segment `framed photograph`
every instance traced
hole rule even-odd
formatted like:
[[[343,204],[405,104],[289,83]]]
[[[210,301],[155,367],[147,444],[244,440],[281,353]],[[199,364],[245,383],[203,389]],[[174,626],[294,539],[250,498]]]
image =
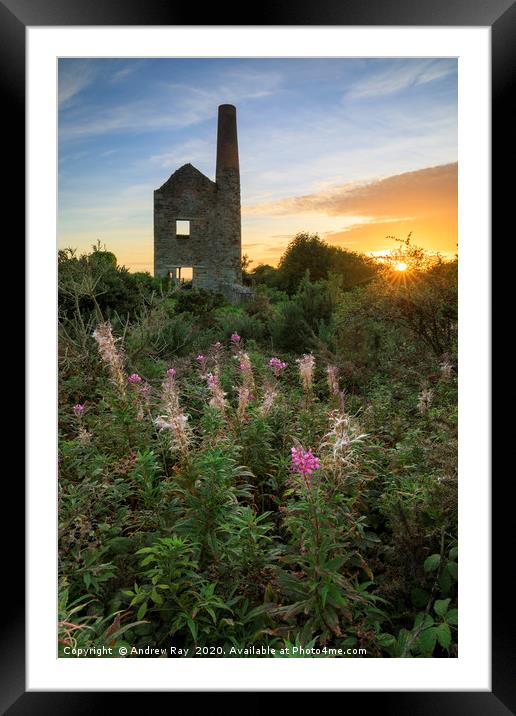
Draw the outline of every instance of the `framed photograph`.
[[[2,684],[4,711],[91,708],[110,691],[344,691],[379,699],[387,713],[508,713],[515,705],[501,591],[491,594],[490,297],[491,237],[491,136],[509,136],[504,105],[513,59],[514,9],[509,2],[448,7],[442,2],[410,9],[349,3],[343,8],[272,10],[254,23],[190,25],[188,17],[168,16],[158,4],[90,7],[80,3],[36,6],[4,1],[2,31],[13,146],[27,144],[26,198],[28,329],[28,431],[26,509],[26,607],[10,617],[6,630]],[[506,185],[492,199],[503,211]],[[21,203],[21,177],[11,201]]]

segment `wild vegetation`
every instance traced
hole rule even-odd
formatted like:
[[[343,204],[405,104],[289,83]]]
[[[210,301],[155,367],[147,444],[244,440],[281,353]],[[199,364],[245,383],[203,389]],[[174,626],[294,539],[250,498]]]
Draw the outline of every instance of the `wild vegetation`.
[[[380,657],[457,657],[457,261],[444,261],[413,246],[410,237],[381,262],[331,247],[314,235],[301,234],[292,241],[278,267],[245,265],[245,281],[253,287],[253,299],[243,306],[228,305],[222,297],[127,271],[100,245],[83,257],[68,249],[59,253],[59,655],[74,656],[86,649],[89,656],[152,655],[148,650],[175,647],[181,656]]]

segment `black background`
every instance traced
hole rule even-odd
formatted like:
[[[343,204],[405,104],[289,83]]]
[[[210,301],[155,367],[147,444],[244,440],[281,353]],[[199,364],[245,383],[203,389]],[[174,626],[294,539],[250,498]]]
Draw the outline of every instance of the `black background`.
[[[200,10],[195,4],[183,5],[167,0],[0,0],[0,73],[3,179],[8,179],[4,187],[3,237],[5,266],[12,268],[15,262],[7,253],[21,248],[18,266],[25,260],[21,235],[25,206],[25,26],[223,25],[402,26],[491,26],[492,49],[492,237],[497,239],[498,253],[504,265],[492,290],[492,326],[502,325],[501,304],[496,303],[503,286],[514,284],[511,267],[514,224],[515,183],[513,177],[515,120],[511,104],[511,82],[516,76],[515,58],[516,32],[516,8],[512,0],[316,0],[266,0],[254,5],[209,3]],[[503,470],[494,459],[492,477],[493,503],[492,692],[342,692],[335,694],[332,709],[357,715],[373,709],[380,715],[439,716],[503,716],[516,712],[516,636],[514,628],[514,591],[510,585],[514,570],[514,508],[510,495],[515,472],[509,460]],[[18,513],[17,528],[9,527],[10,541],[4,531],[1,567],[2,594],[8,599],[0,614],[0,710],[12,716],[31,714],[74,714],[121,713],[124,708],[121,692],[25,692],[25,594],[23,554],[24,484],[19,458],[3,471],[2,518],[5,526],[7,513]],[[492,436],[492,457],[510,457],[514,430],[508,411],[504,429],[500,421]],[[510,384],[514,372],[512,352],[505,342],[498,370],[492,376]],[[132,710],[141,708],[144,716],[149,712],[149,692],[129,693]],[[278,709],[277,701],[265,695],[251,706],[269,711]],[[178,704],[175,693],[164,693],[169,709],[192,709],[191,703]],[[209,705],[219,709],[228,693],[222,692]],[[12,369],[15,361],[12,343],[6,341],[3,329]],[[21,323],[19,312],[11,317],[13,332]],[[15,346],[20,364],[23,333]],[[11,419],[15,433],[20,433],[20,420]],[[4,440],[4,459],[8,457],[10,445]],[[479,434],[479,439],[489,440],[491,436]],[[322,708],[314,703],[303,708]],[[15,403],[22,404],[19,394]]]

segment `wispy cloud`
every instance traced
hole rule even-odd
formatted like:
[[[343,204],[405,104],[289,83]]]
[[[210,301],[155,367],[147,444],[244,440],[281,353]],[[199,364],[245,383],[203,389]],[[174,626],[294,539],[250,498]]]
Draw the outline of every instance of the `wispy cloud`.
[[[277,72],[254,72],[234,70],[218,78],[208,87],[180,82],[151,81],[145,91],[145,98],[107,106],[84,105],[80,114],[75,113],[69,120],[64,115],[60,130],[60,138],[64,140],[124,131],[138,132],[168,129],[179,129],[189,127],[214,117],[221,101],[235,104],[264,98],[270,96],[279,90],[282,82],[281,74]],[[84,79],[71,71],[67,84],[78,92],[83,85]],[[132,71],[131,66],[118,71],[113,77],[122,78]]]
[[[415,86],[423,85],[443,78],[456,72],[456,61],[447,62],[440,60],[428,60],[411,63],[404,63],[397,68],[384,68],[367,78],[361,78],[360,82],[355,82],[346,94],[343,100],[347,101],[351,98],[367,98],[372,97],[376,98],[394,94]]]
[[[132,63],[114,72],[111,78],[111,82],[116,83],[120,82],[124,80],[135,72],[139,67],[139,63]]]
[[[163,168],[169,169],[173,168],[175,169],[186,163],[192,163],[194,164],[203,162],[214,153],[214,143],[207,140],[195,139],[183,143],[175,147],[173,151],[150,156],[150,161]]]
[[[71,106],[75,97],[93,82],[96,76],[95,66],[90,63],[72,60],[67,63],[60,61],[58,71],[58,97],[59,109],[62,110]]]

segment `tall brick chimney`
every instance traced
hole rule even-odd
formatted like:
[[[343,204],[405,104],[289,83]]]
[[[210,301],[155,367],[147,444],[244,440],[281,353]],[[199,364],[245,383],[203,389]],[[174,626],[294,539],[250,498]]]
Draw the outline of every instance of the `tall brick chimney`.
[[[239,173],[238,143],[237,138],[236,111],[235,106],[228,104],[219,105],[218,113],[217,150],[216,173],[216,181],[219,182],[223,172],[227,170],[233,170]]]
[[[218,279],[229,284],[241,284],[242,279],[241,264],[241,218],[239,161],[238,150],[236,116],[236,108],[229,104],[219,105],[218,112],[216,178],[217,193],[216,228],[218,239],[217,243],[216,272]]]

